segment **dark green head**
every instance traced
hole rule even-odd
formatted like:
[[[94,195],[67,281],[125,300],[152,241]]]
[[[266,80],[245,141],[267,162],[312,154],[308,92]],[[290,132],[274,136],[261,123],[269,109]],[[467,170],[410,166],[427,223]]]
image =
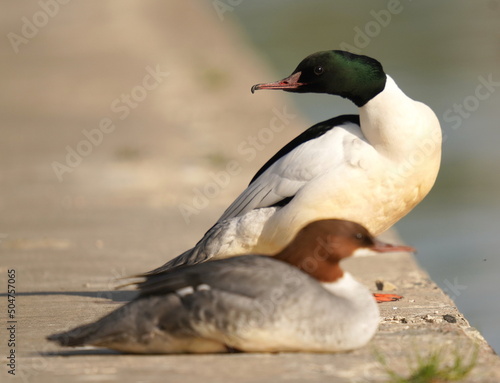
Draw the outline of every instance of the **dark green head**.
[[[349,99],[359,107],[365,104],[384,89],[386,81],[386,76],[380,63],[376,60],[369,57],[338,50],[317,52],[307,57],[301,62],[290,76],[280,81],[254,85],[252,91],[263,89],[279,89],[291,92],[305,93],[309,92],[318,93],[326,93],[340,96]]]

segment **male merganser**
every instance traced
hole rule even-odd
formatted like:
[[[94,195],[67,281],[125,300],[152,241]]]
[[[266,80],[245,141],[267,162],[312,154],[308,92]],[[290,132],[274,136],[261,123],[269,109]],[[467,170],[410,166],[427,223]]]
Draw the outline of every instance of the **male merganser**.
[[[140,296],[94,323],[81,326],[67,332],[52,335],[47,338],[64,346],[99,346],[132,353],[194,353],[225,352],[231,350],[254,352],[300,351],[307,352],[334,352],[351,350],[365,345],[375,333],[379,322],[379,310],[368,289],[339,267],[339,262],[346,257],[394,251],[413,251],[410,247],[389,245],[374,239],[365,228],[356,223],[337,220],[324,220],[311,223],[300,231],[292,242],[274,257],[248,255],[181,267],[151,276],[139,284]]]
[[[342,51],[335,50],[315,53],[304,59],[290,76],[280,81],[252,86],[252,91],[263,89],[279,89],[291,92],[311,92],[338,95],[348,99],[358,106],[360,114],[339,116],[312,126],[277,152],[257,173],[243,193],[233,202],[216,223],[194,247],[149,273],[161,272],[177,265],[198,263],[212,258],[216,259],[249,253],[272,254],[282,250],[303,226],[318,219],[336,218],[359,222],[375,235],[382,233],[405,215],[426,196],[434,184],[440,164],[441,152],[441,131],[438,119],[429,107],[406,96],[399,88],[391,77],[385,74],[381,64],[375,59]]]

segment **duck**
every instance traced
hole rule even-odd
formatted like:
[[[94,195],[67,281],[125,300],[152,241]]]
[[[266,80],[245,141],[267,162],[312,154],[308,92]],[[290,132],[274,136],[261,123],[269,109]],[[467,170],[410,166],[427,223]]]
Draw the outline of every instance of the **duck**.
[[[149,276],[138,284],[139,294],[135,299],[93,323],[80,326],[68,331],[51,335],[46,338],[63,346],[77,347],[84,346],[103,347],[126,353],[149,354],[251,352],[343,352],[361,347],[368,343],[378,329],[379,311],[375,300],[367,288],[340,267],[340,262],[346,258],[401,251],[414,251],[409,247],[384,243],[376,239],[362,225],[342,220],[331,219],[312,222],[301,229],[289,245],[272,257],[261,255],[246,255],[179,267]]]
[[[407,96],[384,70],[380,62],[370,57],[338,50],[316,52],[302,60],[291,75],[279,81],[254,85],[250,91],[279,90],[298,93],[320,93],[339,96],[348,99],[358,107],[359,114],[338,116],[313,125],[283,147],[257,171],[248,186],[235,200],[195,246],[148,273],[153,274],[184,264],[194,264],[212,259],[219,259],[251,253],[276,254],[287,245],[302,227],[316,220],[334,218],[358,222],[376,236],[382,233],[407,214],[427,195],[433,186],[440,168],[442,136],[439,120],[430,107]]]

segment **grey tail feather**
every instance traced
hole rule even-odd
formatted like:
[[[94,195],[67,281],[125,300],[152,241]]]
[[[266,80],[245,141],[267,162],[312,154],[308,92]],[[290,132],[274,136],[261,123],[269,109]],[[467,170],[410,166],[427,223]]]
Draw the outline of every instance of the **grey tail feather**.
[[[76,327],[68,331],[54,334],[47,336],[47,340],[56,342],[62,346],[76,347],[88,345],[99,345],[114,340],[118,340],[122,338],[130,328],[130,323],[127,318],[131,311],[137,310],[137,305],[132,305],[133,301],[115,310],[94,322]]]
[[[75,328],[66,332],[58,333],[47,336],[47,340],[55,342],[62,346],[77,347],[91,344],[93,339],[97,339],[98,334],[101,330],[101,326],[97,322],[81,326]]]
[[[219,235],[225,231],[229,225],[229,221],[223,221],[216,224],[210,229],[207,232],[202,239],[198,242],[194,248],[188,250],[161,266],[140,276],[144,276],[155,275],[170,270],[179,266],[192,265],[207,261],[215,256],[224,242],[220,240]]]
[[[159,267],[148,272],[138,274],[123,278],[124,279],[147,278],[152,277],[172,270],[182,266],[193,265],[204,262],[212,257],[209,253],[202,252],[199,247],[195,247],[189,250],[188,250]],[[140,290],[143,283],[143,281],[130,281],[116,287],[119,289],[129,286],[134,286]]]
[[[189,250],[188,250],[159,267],[155,269],[144,274],[143,276],[147,276],[159,274],[166,271],[173,269],[180,266],[189,265],[193,265],[202,262],[212,257],[210,255],[199,251],[201,250],[197,247],[195,247]]]

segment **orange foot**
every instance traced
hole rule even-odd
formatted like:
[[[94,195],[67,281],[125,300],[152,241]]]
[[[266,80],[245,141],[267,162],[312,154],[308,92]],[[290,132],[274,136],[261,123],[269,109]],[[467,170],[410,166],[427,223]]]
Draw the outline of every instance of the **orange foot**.
[[[403,296],[392,294],[388,294],[374,293],[373,295],[378,303],[387,302],[397,301],[403,298]]]

